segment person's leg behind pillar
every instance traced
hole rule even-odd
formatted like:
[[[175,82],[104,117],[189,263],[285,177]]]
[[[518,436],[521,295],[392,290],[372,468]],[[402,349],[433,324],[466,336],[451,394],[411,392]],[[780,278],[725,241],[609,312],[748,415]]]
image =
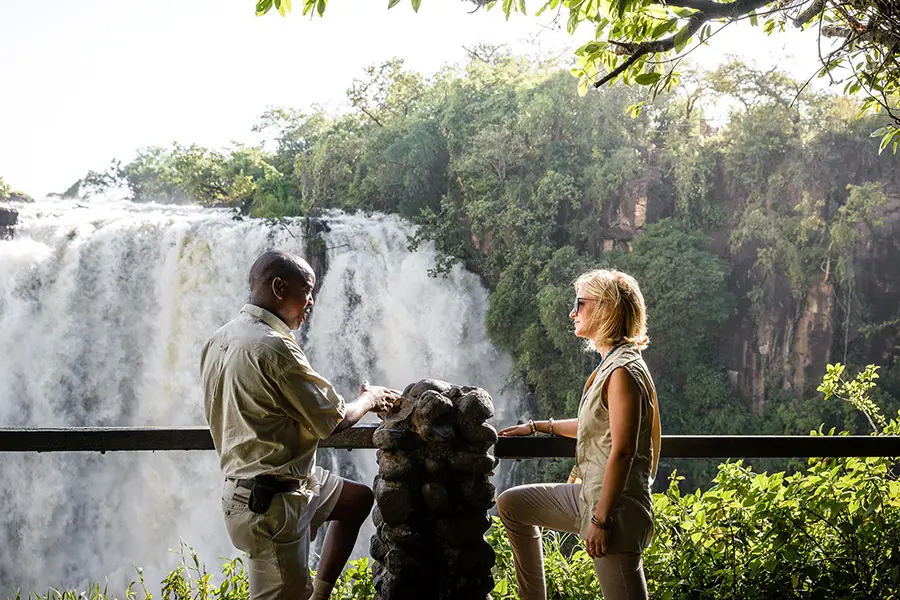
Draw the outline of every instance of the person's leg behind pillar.
[[[578,500],[581,484],[534,484],[515,487],[504,491],[499,497],[497,503],[500,518],[506,529],[513,553],[519,593],[521,600],[546,600],[546,587],[540,527],[577,534],[579,517]]]
[[[311,600],[328,600],[335,584],[350,556],[357,540],[362,525],[371,513],[374,500],[373,491],[367,486],[330,475],[331,479],[339,479],[343,484],[332,502],[323,501],[323,508],[316,512],[312,524],[312,537],[320,524],[328,520],[329,523],[314,584],[314,592]],[[322,493],[326,494],[324,483]]]

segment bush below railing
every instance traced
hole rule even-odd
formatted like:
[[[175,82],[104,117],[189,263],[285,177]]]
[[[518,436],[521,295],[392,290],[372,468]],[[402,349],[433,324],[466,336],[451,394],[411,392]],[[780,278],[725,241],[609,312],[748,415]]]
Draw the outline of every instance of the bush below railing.
[[[653,543],[643,556],[650,596],[669,600],[726,599],[793,599],[900,598],[900,485],[891,469],[895,466],[889,458],[811,459],[805,471],[790,475],[755,473],[739,461],[722,464],[711,489],[682,496],[674,476],[666,493],[654,495],[656,531]],[[246,577],[242,558],[225,563],[218,586],[191,550],[183,548],[181,563],[161,582],[164,600],[248,600]],[[544,540],[549,599],[592,600],[600,596],[591,560],[574,537],[548,533]],[[496,520],[487,538],[496,552],[494,600],[518,599],[511,551],[503,528]],[[370,563],[366,558],[351,562],[335,588],[333,600],[372,600],[374,593]],[[37,596],[43,600],[106,600],[106,591],[94,586],[86,594],[74,591]],[[150,600],[150,593],[139,582],[128,589],[131,600]]]

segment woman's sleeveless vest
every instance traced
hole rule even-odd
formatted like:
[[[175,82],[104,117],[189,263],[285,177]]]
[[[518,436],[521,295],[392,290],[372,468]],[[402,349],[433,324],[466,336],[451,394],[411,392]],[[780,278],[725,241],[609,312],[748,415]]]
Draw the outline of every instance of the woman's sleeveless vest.
[[[593,373],[585,386],[578,413],[578,430],[576,448],[576,466],[582,481],[580,534],[586,536],[601,493],[606,468],[611,449],[609,413],[603,402],[603,391],[609,375],[617,368],[625,368],[637,384],[640,394],[640,420],[637,448],[621,498],[613,513],[614,525],[610,537],[610,552],[640,552],[650,544],[653,534],[651,487],[658,461],[660,433],[658,407],[655,386],[638,347],[633,343],[615,347]]]

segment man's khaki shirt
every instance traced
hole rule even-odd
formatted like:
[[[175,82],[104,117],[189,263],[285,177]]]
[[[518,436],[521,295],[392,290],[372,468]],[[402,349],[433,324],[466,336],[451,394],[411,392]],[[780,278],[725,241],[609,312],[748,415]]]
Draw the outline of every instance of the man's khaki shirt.
[[[224,476],[231,478],[250,478],[263,473],[305,479],[312,475],[318,441],[329,436],[345,415],[344,401],[329,382],[314,371],[285,323],[268,311],[248,303],[243,307],[239,316],[215,332],[202,350],[201,370],[205,401],[205,412]]]

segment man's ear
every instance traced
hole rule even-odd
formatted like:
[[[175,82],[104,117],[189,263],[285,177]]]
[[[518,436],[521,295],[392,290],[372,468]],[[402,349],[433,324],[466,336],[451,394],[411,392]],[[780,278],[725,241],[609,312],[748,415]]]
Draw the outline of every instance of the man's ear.
[[[280,300],[284,300],[285,290],[285,284],[284,280],[280,277],[274,277],[271,284],[273,294]]]

